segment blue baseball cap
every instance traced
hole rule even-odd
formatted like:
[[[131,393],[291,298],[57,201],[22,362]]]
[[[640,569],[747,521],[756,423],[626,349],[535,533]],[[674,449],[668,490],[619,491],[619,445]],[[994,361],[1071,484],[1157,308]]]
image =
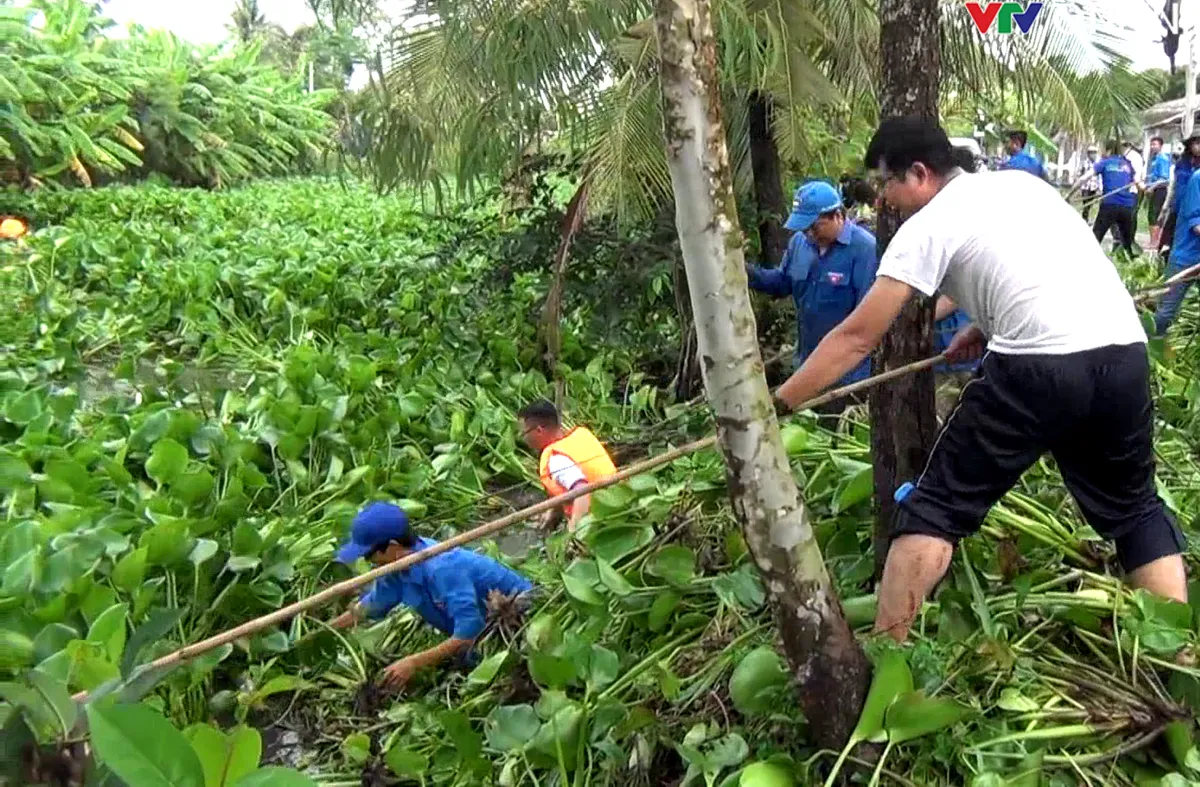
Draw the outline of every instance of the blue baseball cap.
[[[393,503],[375,502],[367,505],[356,515],[352,523],[350,540],[339,549],[336,558],[339,562],[351,563],[386,545],[391,541],[399,540],[405,537],[409,531],[409,522],[407,514]]]
[[[787,229],[796,232],[807,231],[821,214],[843,207],[843,203],[840,193],[830,184],[824,181],[811,181],[802,185],[796,190],[791,214],[785,225]]]

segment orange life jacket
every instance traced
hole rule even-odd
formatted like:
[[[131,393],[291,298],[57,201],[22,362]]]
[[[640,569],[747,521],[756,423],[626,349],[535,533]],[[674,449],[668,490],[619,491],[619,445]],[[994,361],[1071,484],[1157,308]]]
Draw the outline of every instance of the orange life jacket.
[[[11,217],[4,217],[0,222],[0,238],[15,240],[25,234],[28,230],[27,226],[22,220]]]
[[[565,494],[568,490],[561,486],[551,475],[549,469],[549,461],[552,454],[557,453],[568,457],[581,469],[585,478],[589,484],[603,479],[616,473],[617,469],[606,449],[588,428],[575,427],[560,439],[545,448],[541,454],[539,464],[539,477],[548,494],[553,497]]]

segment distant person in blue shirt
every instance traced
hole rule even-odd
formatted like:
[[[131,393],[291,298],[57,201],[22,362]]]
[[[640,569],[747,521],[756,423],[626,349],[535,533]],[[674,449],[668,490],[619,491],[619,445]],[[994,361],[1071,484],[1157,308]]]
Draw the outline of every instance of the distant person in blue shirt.
[[[405,570],[379,578],[351,609],[331,622],[333,628],[350,628],[363,618],[380,619],[401,603],[413,610],[426,622],[449,637],[436,647],[399,659],[384,670],[381,683],[386,687],[401,689],[419,669],[436,665],[455,657],[465,662],[476,640],[485,630],[488,598],[494,591],[509,597],[526,598],[534,586],[527,578],[493,559],[464,548],[454,548]],[[436,541],[419,537],[411,530],[406,512],[393,504],[377,502],[366,505],[353,520],[350,540],[336,553],[339,562],[350,563],[364,557],[378,568],[435,545]]]
[[[1044,180],[1048,179],[1045,170],[1041,162],[1034,156],[1026,151],[1027,143],[1027,133],[1022,130],[1013,130],[1008,133],[1008,141],[1006,147],[1010,157],[1000,165],[999,169],[1014,169],[1028,172]]]
[[[1170,259],[1170,248],[1174,239],[1178,212],[1183,194],[1193,172],[1200,164],[1200,134],[1194,134],[1183,142],[1183,152],[1175,165],[1174,174],[1169,187],[1167,199],[1168,212],[1163,224],[1159,242],[1159,255]]]
[[[957,333],[972,323],[971,318],[949,298],[940,294],[935,304],[934,349],[937,354],[944,353]],[[979,359],[965,359],[957,362],[947,362],[935,367],[935,372],[942,374],[950,374],[958,378],[960,382],[965,384],[967,378],[976,371],[980,363]],[[955,165],[965,173],[976,173],[978,164],[971,149],[957,146],[952,149],[952,158]]]
[[[1167,271],[1168,278],[1200,263],[1200,173],[1192,172],[1187,182],[1181,184],[1182,197],[1180,201]],[[1174,321],[1189,290],[1195,282],[1195,276],[1171,287],[1160,303],[1155,315],[1155,329],[1158,336],[1164,335]]]
[[[1150,139],[1150,163],[1147,170],[1146,181],[1146,189],[1149,193],[1147,217],[1150,227],[1151,243],[1152,248],[1159,248],[1162,229],[1160,218],[1166,199],[1172,171],[1172,163],[1170,155],[1163,150],[1164,139],[1156,136]]]
[[[754,290],[776,297],[792,296],[797,310],[797,344],[793,361],[798,366],[829,328],[837,324],[841,315],[849,313],[863,296],[873,280],[876,257],[874,236],[847,219],[843,200],[837,189],[823,181],[809,181],[795,191],[792,213],[784,226],[793,232],[783,259],[777,267],[769,269],[747,265],[749,284]],[[869,377],[869,364],[864,364],[843,378],[844,384]]]
[[[1093,228],[1094,236],[1099,243],[1112,228],[1118,242],[1131,257],[1139,255],[1133,245],[1134,211],[1136,203],[1134,167],[1126,157],[1120,154],[1119,142],[1111,141],[1106,144],[1107,156],[1094,165],[1093,172],[1101,177],[1103,194]],[[1089,173],[1085,173],[1075,183],[1067,196],[1068,201],[1083,184]]]
[[[796,190],[791,215],[784,226],[794,232],[780,265],[770,269],[747,265],[747,273],[751,289],[779,298],[791,295],[796,306],[798,335],[794,359],[797,369],[825,335],[847,317],[866,295],[874,279],[878,262],[874,235],[846,219],[843,201],[837,189],[825,181],[809,181]],[[870,376],[870,359],[865,359],[843,377],[840,384],[849,384]],[[843,398],[818,409],[825,415],[838,415],[848,402]]]

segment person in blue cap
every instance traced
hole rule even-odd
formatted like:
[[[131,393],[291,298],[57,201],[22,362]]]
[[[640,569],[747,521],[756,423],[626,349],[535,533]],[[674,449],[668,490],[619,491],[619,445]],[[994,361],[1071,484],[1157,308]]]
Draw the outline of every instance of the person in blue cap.
[[[797,369],[825,335],[847,317],[865,296],[874,279],[878,261],[874,236],[846,219],[842,197],[834,186],[824,181],[811,181],[800,186],[795,193],[792,212],[784,227],[794,233],[778,267],[768,269],[752,265],[747,266],[749,285],[752,289],[777,298],[791,295],[796,306],[798,335],[794,358]],[[842,383],[847,384],[864,379],[870,374],[870,359],[866,359],[843,377]],[[843,398],[819,409],[821,415],[837,416],[848,404]]]
[[[330,622],[333,628],[349,628],[364,618],[380,619],[401,603],[416,612],[423,620],[447,635],[448,639],[433,648],[404,657],[384,669],[381,682],[386,688],[402,688],[416,672],[454,658],[465,659],[485,628],[488,597],[495,592],[508,597],[527,598],[534,586],[526,577],[490,558],[467,549],[454,548],[404,570],[379,578],[352,608]],[[376,502],[367,505],[357,514],[352,524],[350,539],[336,554],[340,562],[351,564],[364,557],[377,567],[389,564],[435,545],[436,541],[417,536],[410,527],[408,517],[402,509],[390,503]]]
[[[1008,132],[1007,150],[1010,154],[1008,159],[1000,165],[1000,169],[1012,169],[1024,171],[1046,180],[1047,178],[1045,170],[1041,162],[1026,150],[1028,137],[1026,131],[1014,129]]]

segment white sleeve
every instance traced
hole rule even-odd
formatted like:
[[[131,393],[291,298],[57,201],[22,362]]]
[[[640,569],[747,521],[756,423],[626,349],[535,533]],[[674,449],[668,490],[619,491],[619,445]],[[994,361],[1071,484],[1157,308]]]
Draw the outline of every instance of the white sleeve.
[[[551,477],[562,487],[567,490],[571,490],[574,486],[580,483],[586,483],[586,478],[582,471],[576,463],[564,454],[552,452],[547,465]]]
[[[929,215],[925,216],[918,213],[902,224],[885,251],[878,267],[877,276],[885,276],[905,283],[927,296],[933,296],[940,288],[957,245],[957,241],[945,235],[947,228],[937,226],[946,222],[949,217]]]

